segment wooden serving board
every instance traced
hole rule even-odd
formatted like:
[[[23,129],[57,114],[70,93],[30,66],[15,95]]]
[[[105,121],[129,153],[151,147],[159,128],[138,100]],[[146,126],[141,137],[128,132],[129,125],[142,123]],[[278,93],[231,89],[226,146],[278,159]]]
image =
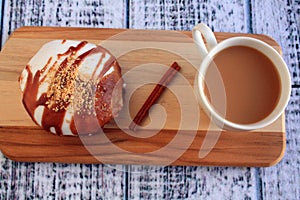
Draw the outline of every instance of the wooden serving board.
[[[195,104],[196,100],[192,94],[192,89],[196,72],[195,67],[200,65],[201,59],[191,38],[191,32],[136,30],[113,29],[69,28],[38,27],[23,27],[16,30],[5,44],[0,55],[0,150],[9,158],[16,161],[33,162],[93,163],[122,164],[175,165],[207,165],[230,166],[270,166],[276,164],[283,156],[285,149],[285,127],[283,115],[270,126],[249,132],[239,132],[221,131],[212,123],[199,106]],[[56,136],[41,129],[33,122],[23,107],[21,100],[21,92],[19,88],[18,79],[21,71],[42,45],[55,39],[85,40],[89,42],[102,45],[107,48],[117,57],[127,84],[125,91],[125,101],[130,103],[125,107],[118,118],[107,125],[102,133],[87,137]],[[159,80],[170,64],[176,60],[183,68],[171,83],[169,89],[161,97],[158,103],[164,107],[155,106],[150,112],[151,120],[147,119],[143,127],[135,133],[129,132],[126,128],[131,119],[125,114],[128,110],[132,118],[139,109],[152,90],[155,82]],[[224,33],[215,33],[218,41],[237,36],[246,36],[258,38],[268,43],[281,53],[279,45],[270,37],[263,35],[259,35]],[[218,138],[215,145],[201,147],[204,142],[209,142]],[[130,99],[129,91],[135,87],[138,88]],[[202,153],[206,151],[206,156],[200,156],[200,148]],[[152,84],[140,85],[148,81]],[[197,118],[197,110],[201,111]]]

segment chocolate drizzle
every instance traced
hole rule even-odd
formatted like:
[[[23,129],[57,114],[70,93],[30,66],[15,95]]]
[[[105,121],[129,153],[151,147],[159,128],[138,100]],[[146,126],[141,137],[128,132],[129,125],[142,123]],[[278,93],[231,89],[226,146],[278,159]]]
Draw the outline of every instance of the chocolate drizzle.
[[[95,86],[95,96],[94,94],[95,101],[94,105],[101,105],[110,103],[111,98],[103,97],[103,95],[106,92],[101,84],[103,81],[109,83],[109,89],[112,90],[111,88],[117,80],[109,78],[101,81],[102,76],[112,67],[116,65],[119,67],[116,62],[114,57],[110,55],[109,60],[105,64],[100,74],[98,77],[94,77],[97,70],[102,62],[107,50],[99,46],[89,50],[76,57],[76,53],[88,43],[86,42],[81,42],[76,47],[72,46],[65,52],[57,55],[59,60],[62,56],[69,56],[75,58],[70,62],[69,57],[65,58],[58,67],[52,79],[47,92],[42,94],[38,99],[38,89],[42,82],[45,81],[45,76],[40,80],[41,76],[47,69],[52,59],[50,58],[45,66],[41,70],[37,70],[34,76],[28,64],[25,69],[28,74],[26,84],[23,93],[23,98],[22,100],[26,110],[34,121],[38,124],[34,117],[35,111],[39,106],[43,106],[44,110],[42,116],[41,125],[45,130],[50,131],[51,128],[54,128],[57,135],[63,135],[62,127],[67,110],[67,108],[71,102],[74,91],[68,91],[67,95],[70,95],[65,102],[66,95],[63,95],[62,101],[57,101],[57,97],[62,97],[61,91],[71,86],[74,87],[76,80],[70,81],[69,76],[71,75],[77,77],[77,69],[86,57],[94,53],[103,52],[93,72],[91,79],[96,79]],[[85,113],[77,113],[76,110],[70,122],[70,129],[73,134],[78,134],[77,128],[84,134],[95,132],[99,127],[99,123],[103,124],[101,119],[95,121],[96,117]],[[97,113],[105,114],[103,109],[101,113],[97,107],[95,109]],[[48,72],[53,69],[57,62],[56,60]],[[80,122],[75,125],[74,119]],[[49,102],[53,102],[53,98],[55,103],[49,104]],[[104,96],[112,96],[110,94]],[[112,91],[107,91],[111,94]],[[68,72],[65,72],[67,68]]]
[[[41,73],[44,73],[48,67],[52,60],[52,57],[50,57],[47,62],[45,66],[41,69]]]
[[[87,42],[85,41],[83,41],[80,43],[75,47],[73,46],[69,47],[69,49],[65,52],[57,55],[59,59],[61,56],[66,56],[70,54],[75,54],[77,52],[87,44]]]
[[[106,62],[98,77],[94,77],[96,76],[96,71],[97,73],[98,69],[100,66],[105,56],[106,49],[102,48],[104,47],[98,46],[97,47],[93,49],[93,53],[103,52],[103,55],[102,53],[101,57],[98,62],[93,72],[91,77],[93,78],[91,79],[99,78],[101,79],[106,72],[114,65],[114,62],[116,62],[115,58],[112,56],[111,55],[108,61],[106,61]]]

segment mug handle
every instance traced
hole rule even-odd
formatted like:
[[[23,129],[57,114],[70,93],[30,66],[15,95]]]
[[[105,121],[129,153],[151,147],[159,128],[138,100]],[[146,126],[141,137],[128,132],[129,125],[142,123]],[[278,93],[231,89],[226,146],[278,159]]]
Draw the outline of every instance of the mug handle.
[[[194,41],[197,46],[197,47],[200,52],[202,59],[203,59],[207,56],[208,52],[212,49],[217,45],[217,41],[214,34],[210,28],[205,24],[203,23],[201,23],[193,27],[192,32],[193,37]],[[206,41],[207,44],[207,48],[203,40],[202,35]]]

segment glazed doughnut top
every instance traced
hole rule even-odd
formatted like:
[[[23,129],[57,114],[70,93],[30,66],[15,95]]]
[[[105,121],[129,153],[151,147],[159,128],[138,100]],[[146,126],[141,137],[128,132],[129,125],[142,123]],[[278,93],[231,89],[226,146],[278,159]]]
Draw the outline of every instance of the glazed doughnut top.
[[[67,135],[90,134],[95,133],[113,118],[117,116],[123,105],[122,92],[123,81],[121,75],[121,70],[119,65],[114,56],[106,49],[100,46],[83,41],[61,40],[54,40],[44,45],[32,58],[23,70],[19,79],[21,90],[23,94],[22,100],[24,107],[36,124],[37,124],[46,130],[58,135]]]

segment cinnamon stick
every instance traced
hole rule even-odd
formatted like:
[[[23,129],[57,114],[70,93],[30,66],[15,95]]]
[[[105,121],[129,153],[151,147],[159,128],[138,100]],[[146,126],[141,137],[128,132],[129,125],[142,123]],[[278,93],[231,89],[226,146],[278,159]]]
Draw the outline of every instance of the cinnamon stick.
[[[166,87],[170,82],[175,75],[181,68],[178,64],[177,62],[174,62],[163,76],[145,102],[139,111],[134,118],[129,127],[130,130],[135,131],[137,125],[141,125],[141,124],[145,118],[148,114],[150,109],[156,102],[166,88]]]

